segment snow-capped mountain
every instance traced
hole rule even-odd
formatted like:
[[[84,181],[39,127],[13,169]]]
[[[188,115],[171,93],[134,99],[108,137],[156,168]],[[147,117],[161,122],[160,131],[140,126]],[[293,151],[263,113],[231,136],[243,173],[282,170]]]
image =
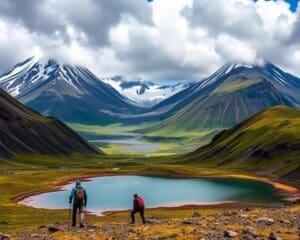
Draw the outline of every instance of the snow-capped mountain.
[[[0,76],[0,87],[26,105],[43,114],[56,117],[64,121],[71,122],[76,122],[99,123],[104,124],[112,121],[112,115],[134,113],[138,113],[141,109],[137,107],[126,98],[119,94],[115,89],[99,80],[95,75],[86,68],[72,65],[60,64],[54,60],[39,61],[37,58],[32,57],[14,66]]]
[[[180,105],[186,104],[190,102],[196,98],[205,96],[232,78],[237,77],[246,81],[250,79],[259,78],[264,79],[272,84],[276,89],[282,93],[296,106],[300,109],[300,79],[297,77],[285,72],[276,66],[270,63],[267,63],[263,65],[239,64],[226,64],[220,68],[214,73],[210,76],[190,86],[183,91],[176,94],[154,106],[150,111],[161,111],[163,108],[166,111],[170,111],[174,108],[178,109]]]
[[[227,64],[218,69],[215,73],[200,82],[197,87],[198,90],[208,87],[220,82],[226,77],[233,75],[238,75],[245,78],[260,77],[264,78],[273,84],[278,88],[285,93],[293,95],[293,92],[299,92],[300,86],[300,79],[282,70],[276,66],[270,63],[265,64],[260,66],[259,65],[235,63],[233,64]]]
[[[60,64],[54,60],[40,61],[34,58],[29,58],[0,75],[0,87],[34,110],[49,116],[54,116],[66,122],[73,122],[105,124],[118,121],[129,123],[148,122],[154,120],[160,120],[170,117],[178,112],[182,113],[181,120],[187,119],[195,119],[191,116],[198,116],[192,111],[202,112],[208,109],[243,109],[247,114],[242,115],[237,112],[231,114],[241,115],[240,119],[266,107],[281,104],[300,108],[300,79],[288,73],[269,63],[264,65],[226,64],[209,77],[195,83],[160,86],[154,83],[137,80],[129,80],[119,77],[100,80],[86,68],[72,65]],[[230,108],[231,102],[221,98],[234,92],[233,103],[239,105]],[[208,116],[221,122],[224,118],[216,118],[212,112],[200,116],[209,120]],[[249,100],[247,106],[241,102],[244,98]],[[224,112],[218,112],[219,116],[226,117]],[[171,121],[180,123],[175,116]],[[230,105],[222,106],[226,101]],[[201,124],[195,120],[194,124]],[[243,97],[239,96],[243,92]]]
[[[300,108],[300,79],[290,74],[283,71],[274,65],[269,63],[261,66],[238,64],[227,64],[223,66],[210,76],[154,106],[148,113],[154,120],[154,113],[159,113],[158,119],[166,118],[154,128],[181,129],[187,129],[192,130],[209,128],[208,129],[226,128],[231,127],[240,122],[267,108],[277,105],[283,105],[295,108]]]
[[[183,90],[189,86],[189,84],[179,83],[171,85],[159,85],[154,83],[150,81],[142,81],[138,79],[128,80],[121,76],[115,76],[117,77],[102,79],[102,81],[110,85],[115,89],[122,95],[135,102],[137,105],[150,107],[179,92]]]

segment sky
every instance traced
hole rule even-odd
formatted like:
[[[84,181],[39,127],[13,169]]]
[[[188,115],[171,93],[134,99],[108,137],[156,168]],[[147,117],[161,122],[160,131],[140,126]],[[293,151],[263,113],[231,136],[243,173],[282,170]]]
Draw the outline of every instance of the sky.
[[[154,80],[170,82],[181,80],[199,80],[208,75],[224,64],[228,63],[263,64],[267,62],[272,62],[287,71],[300,76],[300,8],[297,1],[291,0],[265,1],[261,0],[109,0],[0,0],[0,72],[21,61],[31,56],[36,56],[43,60],[53,58],[62,63],[75,64],[85,66],[92,70],[99,78],[121,75],[131,78],[136,77],[146,80]]]
[[[290,5],[290,8],[292,11],[296,11],[298,4],[299,0],[286,0],[286,3],[287,1]]]

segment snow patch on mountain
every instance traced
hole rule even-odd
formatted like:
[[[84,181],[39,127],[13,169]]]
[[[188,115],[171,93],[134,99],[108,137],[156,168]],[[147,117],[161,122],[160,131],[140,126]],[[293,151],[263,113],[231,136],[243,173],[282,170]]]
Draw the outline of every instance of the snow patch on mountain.
[[[159,85],[154,83],[150,81],[142,81],[138,79],[128,80],[121,76],[117,76],[117,77],[102,79],[103,82],[110,85],[122,95],[126,97],[136,103],[137,105],[150,107],[175,94],[183,90],[189,86],[189,84],[179,83],[171,85]]]
[[[14,97],[18,98],[35,90],[44,86],[49,86],[59,83],[62,89],[63,83],[70,93],[72,91],[77,95],[81,95],[85,93],[85,89],[80,87],[85,83],[99,88],[98,84],[104,84],[86,68],[78,66],[64,64],[60,64],[54,60],[48,60],[32,57],[14,66],[5,72],[0,77],[0,87]]]

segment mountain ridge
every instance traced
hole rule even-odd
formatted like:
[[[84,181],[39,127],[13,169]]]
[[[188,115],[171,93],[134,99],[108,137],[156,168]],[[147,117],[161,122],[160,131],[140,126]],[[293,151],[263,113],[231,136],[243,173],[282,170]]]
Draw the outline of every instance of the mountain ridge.
[[[264,79],[264,91],[270,90],[269,101],[265,100],[265,108],[280,104],[295,107],[300,107],[300,79],[283,71],[271,63],[267,63],[262,66],[245,64],[225,64],[210,76],[199,82],[192,83],[183,89],[152,106],[148,101],[151,97],[156,98],[154,92],[160,90],[159,95],[165,91],[156,87],[149,92],[149,88],[154,85],[133,81],[123,81],[122,76],[118,76],[114,79],[108,80],[117,83],[118,87],[124,89],[130,89],[132,96],[128,97],[124,96],[113,87],[99,79],[86,68],[61,64],[51,60],[44,64],[37,62],[32,57],[10,69],[0,76],[0,87],[12,94],[28,106],[47,116],[54,116],[65,122],[107,125],[114,123],[136,124],[155,121],[163,121],[163,125],[171,125],[175,118],[181,114],[182,122],[186,122],[182,113],[191,111],[191,106],[201,105],[203,109],[198,109],[195,116],[206,107],[202,105],[208,98],[213,102],[217,102],[221,95],[232,96],[234,92],[222,91],[226,88],[230,89],[229,84],[233,84],[237,93],[239,86],[246,93],[247,87],[251,93],[251,84],[246,85],[246,81],[250,83],[255,79]],[[262,107],[255,106],[258,102],[254,98],[264,97],[258,92],[257,96],[253,93],[247,97],[248,100],[253,99],[253,101],[248,101],[249,107],[253,111],[247,111],[230,124],[211,126],[207,127],[229,127],[263,109]],[[197,125],[204,126],[198,116],[198,121],[194,121]],[[147,95],[147,101],[139,105],[137,101],[142,101]],[[242,109],[242,99],[240,99],[237,108]],[[235,83],[232,79],[239,79],[239,84]]]
[[[85,155],[98,154],[102,153],[89,144],[72,130],[63,123],[53,118],[47,118],[25,107],[19,102],[2,90],[0,88],[0,157],[7,158],[24,154],[58,155],[69,155],[76,152]]]
[[[199,148],[193,152],[188,154],[184,158],[186,163],[200,163],[204,165],[216,167],[223,167],[233,169],[247,169],[247,171],[253,171],[263,173],[269,175],[278,175],[285,178],[294,180],[300,176],[300,163],[299,159],[300,149],[300,111],[284,106],[280,105],[262,111],[231,128],[223,131],[216,135],[209,144]]]
[[[280,73],[281,79],[278,75],[279,70],[273,65],[268,64],[263,67],[252,65],[243,66],[236,64],[229,64],[223,66],[209,77],[172,96],[164,101],[153,107],[151,111],[162,112],[163,120],[148,131],[165,128],[171,128],[176,129],[183,128],[187,128],[187,125],[193,126],[190,130],[196,130],[201,126],[205,128],[226,128],[231,127],[250,116],[264,109],[280,104],[295,108],[299,107],[298,100],[300,97],[300,79],[288,74]],[[245,104],[242,102],[247,102],[247,114],[242,114],[229,124],[221,124],[229,121],[230,115],[223,114],[223,119],[219,117],[222,110],[220,105],[228,106],[234,94],[236,99],[235,102],[239,101],[241,103],[236,106],[234,115],[240,115],[239,110],[244,108]],[[254,84],[258,79],[263,80],[259,82],[260,88],[253,92]],[[220,119],[219,123],[214,124],[205,124],[205,122],[212,123],[217,119]],[[242,90],[244,96],[236,97]],[[263,105],[257,101],[264,98]],[[275,79],[273,72],[278,72]],[[285,76],[290,77],[285,80]],[[220,108],[217,111],[212,110]]]
[[[117,114],[122,113],[124,114],[140,112],[142,109],[136,106],[126,98],[122,96],[112,87],[102,82],[91,72],[86,68],[76,66],[60,64],[53,60],[49,60],[44,63],[38,61],[34,58],[30,58],[25,61],[18,64],[11,68],[0,76],[0,87],[31,108],[47,116],[54,116],[63,121],[68,122],[79,122],[90,123],[107,124],[118,121],[116,117],[112,117],[111,112]]]

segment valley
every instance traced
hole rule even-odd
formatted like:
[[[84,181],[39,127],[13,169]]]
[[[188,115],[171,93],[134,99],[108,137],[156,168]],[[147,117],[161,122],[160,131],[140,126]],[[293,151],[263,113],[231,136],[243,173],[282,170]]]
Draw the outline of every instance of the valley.
[[[103,127],[98,125],[85,125],[73,123],[67,123],[67,125],[83,137],[109,155],[129,155],[133,156],[135,155],[158,156],[171,155],[189,152],[209,142],[210,136],[213,135],[216,130],[206,130],[194,132],[161,130],[155,131],[148,131],[153,128],[153,124],[131,125],[114,124]]]
[[[75,0],[0,0],[0,240],[284,240],[300,240],[300,0]]]
[[[0,161],[1,174],[0,179],[0,190],[10,186],[0,207],[0,232],[8,233],[17,238],[27,234],[48,235],[47,227],[42,232],[33,230],[44,226],[54,226],[69,236],[73,236],[65,222],[68,212],[61,198],[59,209],[40,209],[19,204],[19,200],[34,193],[42,193],[58,189],[61,184],[79,178],[84,181],[88,178],[102,176],[142,176],[166,178],[218,179],[220,186],[230,187],[235,181],[245,189],[256,181],[259,186],[275,187],[278,194],[279,205],[272,205],[273,197],[263,204],[255,202],[256,194],[252,195],[254,203],[240,193],[233,197],[242,203],[221,201],[220,207],[214,204],[210,206],[187,204],[173,208],[152,208],[146,211],[152,220],[160,223],[163,214],[170,225],[181,225],[182,214],[190,221],[190,217],[196,210],[215,218],[224,211],[235,212],[247,207],[253,212],[270,216],[269,207],[277,208],[279,218],[287,210],[294,230],[294,213],[299,207],[299,136],[300,132],[298,102],[299,90],[296,78],[280,72],[274,65],[266,65],[265,67],[249,66],[225,65],[209,77],[194,83],[153,105],[145,106],[139,105],[96,77],[87,69],[75,66],[61,65],[54,61],[49,61],[44,65],[31,59],[19,64],[0,77],[0,87],[14,95],[20,102],[1,91],[0,99],[2,131],[15,143],[10,144],[1,134],[2,157]],[[87,218],[89,225],[97,224],[97,228],[106,228],[114,235],[127,234],[126,229],[120,233],[113,226],[127,225],[127,209],[98,217],[90,213]],[[256,213],[249,218],[261,236],[267,237],[276,227],[281,226],[285,239],[293,239],[295,233],[287,234],[287,226],[282,227],[278,222],[265,231],[255,223]],[[208,228],[207,232],[190,236],[194,240],[198,235],[219,236],[224,234],[225,223],[220,221],[221,227],[212,235],[212,229]],[[231,225],[231,230],[244,235],[243,225]],[[152,231],[161,231],[160,224],[150,224]],[[233,214],[227,221],[237,222]],[[43,68],[44,75],[35,73]],[[154,234],[144,230],[147,237]],[[117,206],[112,206],[110,210],[118,210]],[[40,218],[44,215],[48,216],[41,222]],[[138,225],[131,231],[139,231]],[[152,201],[151,195],[143,194]],[[30,214],[36,218],[25,218]],[[284,205],[284,210],[276,207]],[[178,240],[183,235],[178,232]],[[30,85],[36,81],[38,85]]]

